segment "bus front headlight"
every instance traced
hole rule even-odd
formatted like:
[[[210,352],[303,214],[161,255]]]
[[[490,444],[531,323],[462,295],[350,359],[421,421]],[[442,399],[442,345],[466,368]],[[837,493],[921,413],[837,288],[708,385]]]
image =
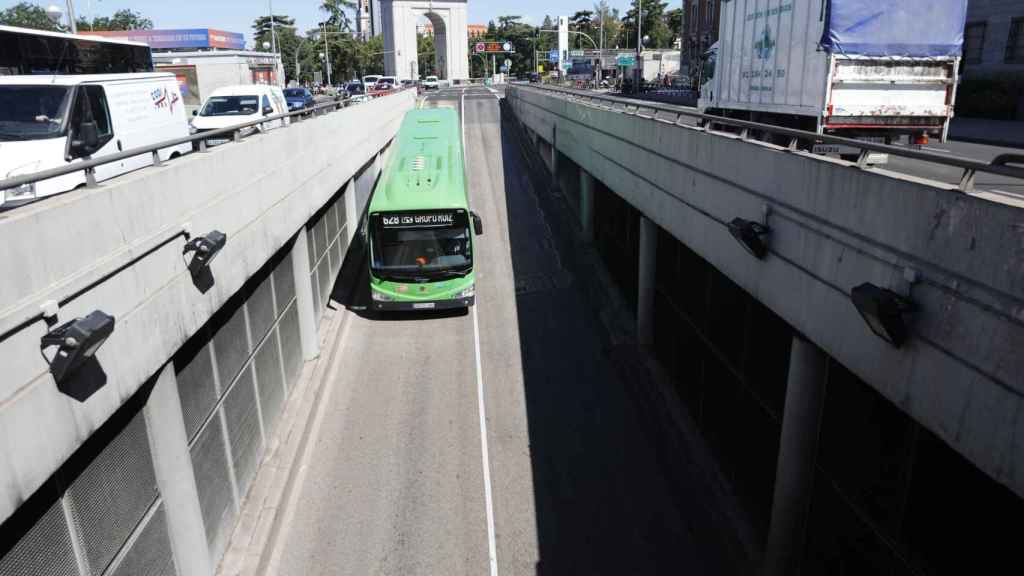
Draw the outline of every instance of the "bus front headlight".
[[[475,283],[471,284],[457,295],[456,298],[470,298],[475,296]]]
[[[371,290],[372,300],[379,302],[388,302],[395,301],[393,297],[387,294],[375,290]]]

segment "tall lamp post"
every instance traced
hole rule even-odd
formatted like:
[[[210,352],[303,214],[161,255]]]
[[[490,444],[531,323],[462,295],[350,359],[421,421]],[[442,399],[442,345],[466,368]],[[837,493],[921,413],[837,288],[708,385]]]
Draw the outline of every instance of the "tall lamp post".
[[[55,24],[58,24],[63,16],[63,12],[56,5],[52,4],[45,9],[47,17]],[[72,0],[67,0],[66,5],[70,31],[74,34],[77,34],[77,24],[75,18],[74,9]]]
[[[326,22],[320,22],[323,29],[324,44],[324,48],[327,86],[331,86],[331,70],[329,49],[328,40],[328,35],[326,27]]]
[[[642,0],[637,0],[637,33],[636,62],[634,68],[634,82],[633,89],[634,93],[639,93],[640,80],[642,77],[642,68],[643,64],[642,55],[642,48],[643,38],[641,34],[642,20]]]

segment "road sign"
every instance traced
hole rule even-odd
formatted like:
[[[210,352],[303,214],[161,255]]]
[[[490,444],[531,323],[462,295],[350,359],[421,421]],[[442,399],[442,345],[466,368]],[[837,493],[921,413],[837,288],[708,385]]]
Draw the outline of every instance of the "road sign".
[[[559,60],[559,52],[557,49],[553,49],[549,51],[548,57],[548,61],[551,62],[558,62]]]
[[[580,49],[576,49],[574,50],[570,50],[569,55],[575,57],[583,57],[585,54],[584,50]]]
[[[477,42],[475,45],[475,51],[478,53],[514,53],[515,51],[514,47],[510,42],[504,41],[506,42]]]
[[[512,62],[511,59],[505,59],[504,64],[504,66],[506,70],[510,70],[512,66]]]
[[[637,63],[634,55],[617,55],[616,66],[633,66]]]

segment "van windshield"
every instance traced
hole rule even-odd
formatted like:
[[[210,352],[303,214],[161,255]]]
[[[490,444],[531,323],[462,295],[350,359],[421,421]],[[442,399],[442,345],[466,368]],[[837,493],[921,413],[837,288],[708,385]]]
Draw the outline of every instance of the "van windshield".
[[[7,85],[0,87],[0,140],[22,140],[43,139],[57,137],[63,134],[66,115],[71,88],[66,86],[56,86],[52,85],[40,86]]]
[[[246,96],[213,96],[209,98],[200,113],[200,116],[208,117],[215,116],[235,116],[252,115],[259,111],[259,99],[257,95]]]

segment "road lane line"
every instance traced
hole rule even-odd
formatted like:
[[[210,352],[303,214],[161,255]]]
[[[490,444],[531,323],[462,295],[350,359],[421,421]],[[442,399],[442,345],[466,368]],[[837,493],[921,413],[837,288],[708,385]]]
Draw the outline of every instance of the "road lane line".
[[[490,571],[490,576],[498,576],[494,522],[493,505],[486,423],[486,418],[479,331],[479,325],[477,307],[480,301],[478,292],[477,301],[473,308],[474,347],[481,443],[482,463],[484,482],[485,502],[488,536],[488,548]],[[460,120],[461,124],[464,156],[464,165],[467,151],[465,132],[465,90],[462,91],[460,106]]]

